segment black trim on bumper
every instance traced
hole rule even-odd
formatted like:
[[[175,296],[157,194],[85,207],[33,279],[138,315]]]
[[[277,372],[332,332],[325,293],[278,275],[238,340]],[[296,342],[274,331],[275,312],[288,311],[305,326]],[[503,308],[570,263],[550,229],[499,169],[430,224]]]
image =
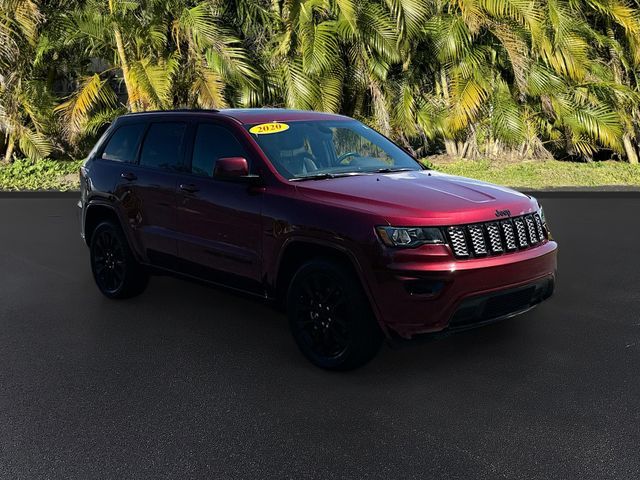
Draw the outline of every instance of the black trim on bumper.
[[[448,330],[464,330],[514,316],[523,313],[552,295],[555,287],[555,277],[548,277],[542,280],[520,287],[467,298],[463,300],[449,322]]]
[[[420,334],[409,339],[405,339],[395,336],[389,339],[390,345],[394,347],[447,337],[455,333],[472,329],[498,322],[524,313],[531,309],[544,300],[552,296],[555,288],[555,275],[553,275],[532,283],[522,286],[470,297],[463,300],[449,322],[449,326],[442,331]]]

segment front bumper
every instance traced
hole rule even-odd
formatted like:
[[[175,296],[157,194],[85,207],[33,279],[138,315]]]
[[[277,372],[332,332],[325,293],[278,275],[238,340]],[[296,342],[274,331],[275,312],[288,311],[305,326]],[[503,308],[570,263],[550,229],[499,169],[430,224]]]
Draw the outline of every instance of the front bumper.
[[[454,261],[449,253],[435,246],[403,252],[399,251],[391,253],[373,272],[374,281],[369,285],[372,300],[381,323],[388,333],[407,339],[419,334],[463,329],[487,323],[525,311],[552,295],[555,281],[557,244],[551,240],[537,247],[500,256]]]

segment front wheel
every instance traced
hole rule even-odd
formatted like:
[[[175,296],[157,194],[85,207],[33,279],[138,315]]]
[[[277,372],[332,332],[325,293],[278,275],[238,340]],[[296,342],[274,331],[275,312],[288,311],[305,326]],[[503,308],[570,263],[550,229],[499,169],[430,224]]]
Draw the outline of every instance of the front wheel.
[[[122,231],[118,226],[110,222],[103,222],[97,226],[91,237],[90,248],[90,257],[91,267],[95,282],[99,289],[105,296],[115,299],[129,298],[142,293],[147,285],[149,276],[146,270],[135,260]]]
[[[348,269],[335,261],[319,259],[305,263],[292,278],[287,297],[287,311],[293,336],[302,353],[315,365],[328,370],[347,370],[359,367],[373,358],[381,346],[383,335],[373,316],[367,297],[363,291],[358,278]]]

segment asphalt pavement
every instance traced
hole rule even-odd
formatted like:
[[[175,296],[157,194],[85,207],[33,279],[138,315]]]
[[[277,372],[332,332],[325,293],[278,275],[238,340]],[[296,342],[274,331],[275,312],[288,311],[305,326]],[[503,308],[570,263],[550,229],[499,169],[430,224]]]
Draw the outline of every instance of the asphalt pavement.
[[[531,312],[502,323],[439,340],[395,350],[385,347],[370,365],[349,373],[329,373],[313,367],[299,354],[289,334],[284,316],[259,302],[222,290],[168,277],[155,277],[143,295],[128,301],[110,301],[99,294],[91,279],[87,249],[79,238],[74,197],[0,197],[0,479],[269,479],[410,479],[640,479],[640,194],[564,193],[540,196],[553,232],[560,245],[558,288],[554,297]]]

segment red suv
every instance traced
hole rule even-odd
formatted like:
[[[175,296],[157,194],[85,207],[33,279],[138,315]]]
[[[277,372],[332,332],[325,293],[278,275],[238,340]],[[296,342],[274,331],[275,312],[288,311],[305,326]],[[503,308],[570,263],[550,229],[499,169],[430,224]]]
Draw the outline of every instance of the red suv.
[[[557,244],[550,238],[542,208],[534,198],[506,188],[429,170],[385,137],[354,119],[333,114],[275,109],[232,109],[226,110],[151,112],[126,115],[117,119],[95,146],[81,169],[81,202],[82,235],[90,248],[91,267],[99,290],[109,298],[126,298],[143,292],[151,272],[169,272],[222,285],[278,302],[286,308],[293,336],[303,354],[318,366],[329,369],[349,369],[364,364],[376,354],[384,338],[409,339],[420,334],[440,335],[478,326],[524,312],[553,294]]]

